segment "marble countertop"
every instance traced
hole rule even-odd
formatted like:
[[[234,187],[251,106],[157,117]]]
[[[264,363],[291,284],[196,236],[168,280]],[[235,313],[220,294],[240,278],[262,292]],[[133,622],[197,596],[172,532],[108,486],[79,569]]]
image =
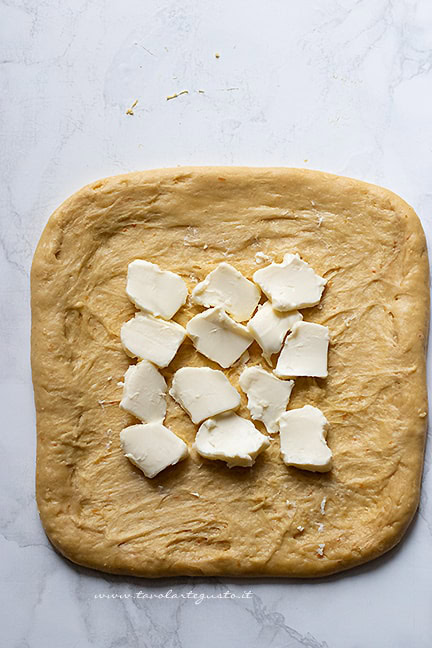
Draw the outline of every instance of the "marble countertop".
[[[2,433],[0,439],[2,463],[0,493],[0,610],[2,645],[19,648],[123,647],[127,645],[170,648],[235,646],[253,648],[427,648],[432,636],[432,593],[430,563],[432,545],[431,452],[428,448],[420,510],[403,542],[383,558],[339,576],[313,582],[285,580],[178,579],[156,582],[104,575],[72,565],[54,552],[41,528],[34,499],[35,421],[29,359],[29,270],[34,249],[50,213],[66,197],[86,183],[103,176],[139,169],[192,164],[281,165],[320,169],[371,181],[396,191],[417,209],[430,243],[432,235],[432,125],[430,114],[432,71],[432,4],[426,0],[395,2],[388,0],[307,0],[303,2],[238,0],[126,0],[119,2],[80,0],[10,0],[0,5],[1,53],[0,57],[2,214],[0,256]]]

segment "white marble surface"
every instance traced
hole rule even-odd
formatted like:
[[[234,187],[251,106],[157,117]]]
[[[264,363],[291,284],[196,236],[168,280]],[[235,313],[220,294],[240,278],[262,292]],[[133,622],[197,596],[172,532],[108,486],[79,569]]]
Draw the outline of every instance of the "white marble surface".
[[[122,647],[127,645],[170,648],[235,646],[253,648],[425,648],[430,645],[432,630],[431,562],[432,532],[431,475],[426,464],[421,509],[403,543],[384,558],[340,576],[316,582],[184,579],[154,582],[107,576],[73,566],[53,552],[40,525],[34,499],[35,427],[29,360],[29,269],[35,245],[52,209],[81,185],[102,176],[137,169],[188,164],[285,165],[321,169],[365,179],[392,188],[416,208],[431,241],[432,165],[430,102],[432,87],[432,4],[427,0],[396,2],[389,0],[304,0],[300,3],[286,0],[143,0],[6,0],[0,5],[1,189],[1,355],[0,371],[2,408],[0,510],[1,537],[0,600],[1,646],[23,648]],[[147,594],[208,594],[251,591],[250,598],[213,600],[135,598],[139,590]],[[128,594],[129,598],[95,598],[95,594]],[[187,89],[189,93],[167,102],[166,96]],[[138,102],[133,117],[124,113],[136,98]]]

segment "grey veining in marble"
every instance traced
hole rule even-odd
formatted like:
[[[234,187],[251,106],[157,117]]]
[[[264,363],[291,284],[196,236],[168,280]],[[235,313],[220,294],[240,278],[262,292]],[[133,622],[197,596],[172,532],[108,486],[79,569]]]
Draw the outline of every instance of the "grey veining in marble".
[[[0,88],[1,230],[0,247],[1,351],[0,374],[2,406],[0,512],[0,645],[19,648],[123,647],[129,645],[156,648],[235,647],[262,648],[427,648],[432,636],[431,558],[432,540],[431,453],[428,447],[420,511],[402,544],[385,557],[343,575],[318,581],[177,579],[158,582],[103,575],[71,565],[52,549],[39,523],[34,497],[35,424],[29,360],[29,269],[34,248],[51,211],[74,190],[97,177],[138,169],[191,164],[285,165],[327,170],[382,184],[402,195],[418,211],[430,243],[432,235],[432,125],[430,108],[432,88],[432,4],[427,0],[306,0],[302,2],[241,0],[123,0],[4,0],[0,4]],[[125,112],[138,99],[131,116]],[[188,91],[168,101],[167,96]]]

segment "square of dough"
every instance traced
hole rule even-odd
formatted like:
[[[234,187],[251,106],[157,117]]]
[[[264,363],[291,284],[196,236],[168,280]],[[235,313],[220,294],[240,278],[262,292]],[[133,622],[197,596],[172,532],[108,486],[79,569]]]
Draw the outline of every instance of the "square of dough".
[[[315,577],[333,573],[370,560],[393,547],[405,532],[418,506],[426,425],[425,347],[429,313],[428,264],[424,235],[416,214],[401,198],[384,189],[347,178],[307,170],[205,167],[148,171],[104,179],[86,186],[63,203],[50,218],[35,253],[32,270],[32,365],[37,417],[37,500],[42,522],[52,543],[73,562],[104,571],[152,577],[186,575]],[[228,261],[249,279],[259,266],[254,261],[259,251],[280,262],[286,252],[297,253],[328,281],[321,304],[303,311],[305,320],[328,326],[331,338],[327,379],[297,378],[289,408],[310,404],[321,409],[329,421],[328,443],[334,455],[334,468],[327,474],[309,473],[283,465],[277,437],[251,468],[228,469],[224,463],[201,458],[193,449],[184,461],[149,480],[123,456],[119,436],[121,429],[138,421],[118,407],[122,391],[118,384],[131,362],[120,345],[120,327],[136,312],[125,291],[128,263],[141,257],[181,276],[191,289],[222,261]],[[197,428],[178,404],[169,398],[165,425],[192,447]],[[218,366],[197,353],[188,339],[163,373],[169,388],[173,373],[182,366]],[[173,318],[182,325],[203,309],[188,301]],[[248,366],[264,365],[259,345],[252,344]],[[244,366],[240,364],[224,372],[236,388]],[[238,415],[249,417],[244,393]]]

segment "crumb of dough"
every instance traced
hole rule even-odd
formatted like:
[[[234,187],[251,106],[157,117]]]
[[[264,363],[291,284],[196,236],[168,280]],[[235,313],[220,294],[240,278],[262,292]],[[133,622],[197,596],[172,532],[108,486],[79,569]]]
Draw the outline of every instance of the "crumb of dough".
[[[220,55],[217,51],[215,54],[215,58],[218,59],[220,58]]]
[[[138,102],[138,99],[136,99],[131,106],[127,109],[125,114],[128,115],[134,115],[134,111],[133,109],[137,106]]]
[[[166,97],[167,102],[168,101],[178,97],[185,94],[189,94],[189,92],[188,90],[184,90],[178,93],[175,93]]]

